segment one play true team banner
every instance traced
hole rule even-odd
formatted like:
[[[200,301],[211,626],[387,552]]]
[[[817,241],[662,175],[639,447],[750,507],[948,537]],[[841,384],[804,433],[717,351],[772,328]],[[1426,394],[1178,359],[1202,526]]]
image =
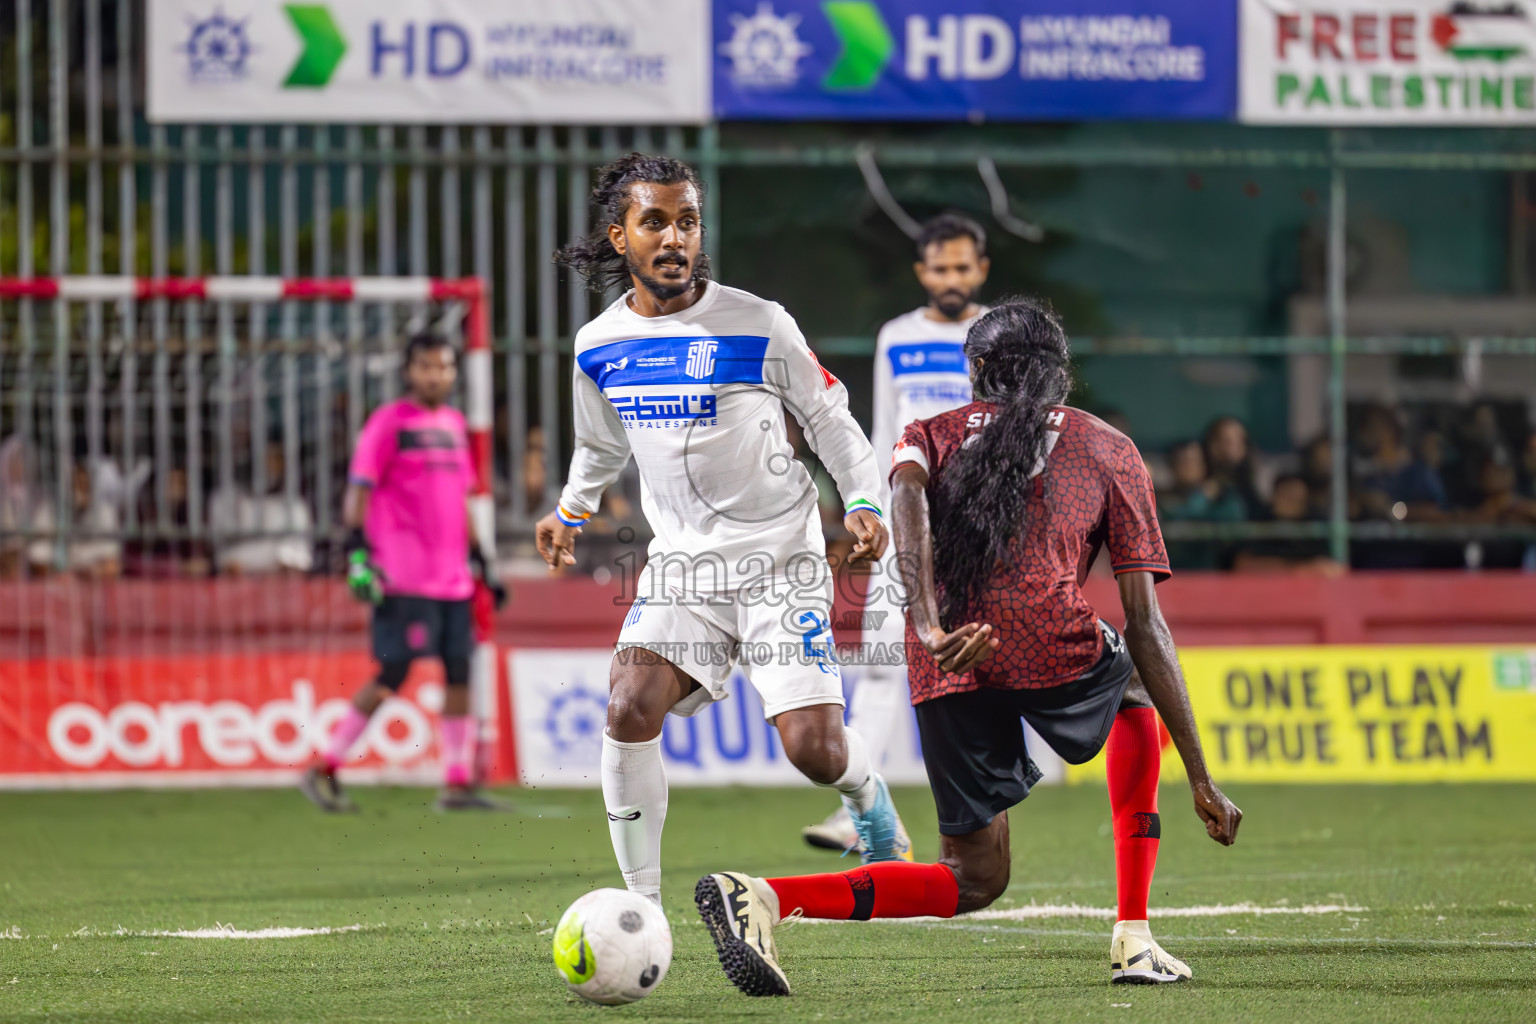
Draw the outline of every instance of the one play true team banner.
[[[1180,652],[1207,760],[1218,782],[1451,782],[1536,780],[1536,649],[1475,646],[1330,646],[1320,647],[1192,648]],[[1102,757],[1069,771],[1069,779],[1103,778]],[[1182,779],[1178,755],[1170,745],[1165,746],[1164,779]]]
[[[564,0],[556,5],[533,0],[332,0],[298,3],[275,0],[150,0],[147,39],[148,119],[153,122],[538,123],[700,123],[710,116],[708,57],[709,0]]]
[[[959,120],[1230,119],[1236,106],[1236,6],[1231,0],[787,0],[713,0],[715,112],[720,119],[839,120]]]
[[[1291,124],[1508,125],[1536,123],[1536,3],[1531,0],[1302,0],[1280,3],[1269,0],[1241,0],[1241,119],[1248,122]]]

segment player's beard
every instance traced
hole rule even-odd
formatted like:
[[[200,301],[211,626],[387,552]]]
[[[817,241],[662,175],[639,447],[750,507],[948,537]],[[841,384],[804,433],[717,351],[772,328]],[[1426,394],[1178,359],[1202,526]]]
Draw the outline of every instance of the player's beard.
[[[668,301],[684,294],[693,286],[692,275],[680,281],[665,281],[647,274],[640,266],[632,251],[626,250],[624,256],[628,272],[659,301]],[[686,268],[690,264],[686,257],[673,252],[656,257],[652,261],[652,268],[667,265],[681,265]]]
[[[934,307],[943,315],[952,320],[957,320],[971,304],[973,292],[957,289],[950,289],[930,297]]]

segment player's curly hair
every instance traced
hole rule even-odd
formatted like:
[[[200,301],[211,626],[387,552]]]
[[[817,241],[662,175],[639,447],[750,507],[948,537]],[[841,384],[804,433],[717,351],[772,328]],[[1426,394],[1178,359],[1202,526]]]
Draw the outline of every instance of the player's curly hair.
[[[672,158],[632,152],[598,169],[597,182],[590,195],[590,202],[601,210],[604,216],[601,225],[589,235],[575,239],[554,254],[554,263],[575,270],[585,278],[592,290],[602,293],[613,286],[629,286],[629,273],[624,256],[614,249],[607,230],[610,224],[623,224],[628,209],[632,202],[631,187],[638,182],[671,185],[686,183],[694,187],[702,201],[705,188],[691,165]],[[694,263],[693,280],[698,281],[710,279],[710,261],[702,251]]]
[[[1009,300],[991,310],[970,327],[964,349],[973,369],[974,399],[997,404],[992,420],[955,454],[939,481],[932,512],[934,565],[941,619],[947,629],[959,628],[976,608],[998,561],[1011,558],[1010,545],[1025,527],[1024,503],[1035,467],[1046,453],[1048,413],[1066,399],[1072,384],[1069,339],[1054,311],[1043,301],[1025,298]]]

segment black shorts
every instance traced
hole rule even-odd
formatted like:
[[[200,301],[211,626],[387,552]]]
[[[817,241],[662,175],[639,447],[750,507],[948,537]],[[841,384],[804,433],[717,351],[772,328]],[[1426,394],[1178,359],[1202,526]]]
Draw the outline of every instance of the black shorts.
[[[445,660],[470,658],[473,648],[472,620],[469,600],[449,601],[403,595],[387,595],[373,612],[371,632],[374,657],[382,663],[407,662],[419,657],[435,657]]]
[[[1100,621],[1104,642],[1100,659],[1088,672],[1068,684],[1044,689],[986,689],[938,697],[915,706],[924,760],[937,808],[941,834],[964,835],[986,828],[997,814],[1024,800],[1042,773],[1028,755],[1021,717],[1069,764],[1082,764],[1102,750],[1131,677],[1133,667],[1123,639],[1114,628]]]

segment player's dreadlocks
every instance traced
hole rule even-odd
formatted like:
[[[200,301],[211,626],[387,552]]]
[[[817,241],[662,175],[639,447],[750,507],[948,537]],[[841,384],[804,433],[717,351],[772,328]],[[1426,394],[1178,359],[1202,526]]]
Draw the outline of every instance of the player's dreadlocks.
[[[940,480],[933,515],[933,549],[942,623],[951,630],[964,623],[980,599],[997,560],[1008,558],[1010,542],[1024,529],[1023,503],[1034,469],[1046,452],[1047,418],[1051,407],[1064,402],[1071,384],[1069,343],[1065,331],[1049,305],[1030,299],[1015,299],[998,305],[969,328],[964,352],[972,365],[974,398],[998,405],[991,421],[956,454]]]
[[[668,185],[687,183],[694,187],[702,201],[705,190],[693,167],[672,158],[632,152],[598,170],[597,182],[590,195],[590,202],[603,212],[604,217],[599,227],[589,235],[576,239],[553,255],[555,263],[575,270],[583,276],[594,291],[603,292],[612,287],[627,287],[630,282],[626,258],[614,249],[607,230],[610,224],[624,224],[627,211],[632,202],[631,187],[638,182]],[[710,279],[709,257],[701,253],[695,262],[693,277],[695,281]]]

